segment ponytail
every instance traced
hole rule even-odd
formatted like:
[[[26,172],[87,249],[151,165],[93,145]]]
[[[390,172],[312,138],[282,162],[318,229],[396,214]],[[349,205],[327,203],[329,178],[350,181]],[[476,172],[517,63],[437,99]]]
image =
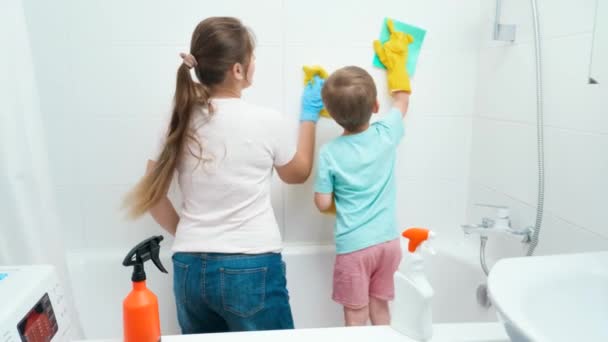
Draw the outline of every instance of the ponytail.
[[[191,41],[190,54],[181,54],[183,61],[177,72],[176,87],[172,114],[165,142],[153,168],[142,178],[125,198],[124,205],[130,218],[136,218],[142,215],[157,204],[168,192],[175,171],[185,153],[188,152],[200,162],[205,161],[201,144],[192,125],[193,112],[199,113],[198,109],[203,109],[203,113],[209,115],[213,114],[210,102],[210,88],[221,84],[225,79],[227,73],[236,62],[248,67],[254,48],[253,34],[237,19],[229,17],[211,17],[200,22],[194,30]],[[195,82],[190,75],[190,68],[194,70],[199,82]],[[194,145],[198,151],[191,151]]]
[[[194,82],[190,74],[189,65],[183,64],[178,68],[176,83],[176,87],[173,110],[164,146],[161,151],[154,166],[136,185],[131,192],[127,194],[124,203],[130,218],[136,218],[141,216],[160,201],[168,192],[175,170],[185,149],[197,159],[202,161],[202,146],[192,129],[190,124],[193,113],[197,107],[207,108],[207,112],[211,113],[211,107],[209,103],[210,92],[207,87],[200,83]],[[198,153],[193,153],[188,142],[194,143],[198,148]]]

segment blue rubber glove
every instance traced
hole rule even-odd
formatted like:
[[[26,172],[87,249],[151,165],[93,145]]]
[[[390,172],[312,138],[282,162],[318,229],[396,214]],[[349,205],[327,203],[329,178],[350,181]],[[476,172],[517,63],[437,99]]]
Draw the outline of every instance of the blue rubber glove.
[[[300,118],[300,122],[305,121],[318,122],[320,112],[324,105],[322,100],[321,91],[323,87],[325,81],[318,76],[314,76],[313,80],[306,85],[303,92],[302,97],[302,106]]]

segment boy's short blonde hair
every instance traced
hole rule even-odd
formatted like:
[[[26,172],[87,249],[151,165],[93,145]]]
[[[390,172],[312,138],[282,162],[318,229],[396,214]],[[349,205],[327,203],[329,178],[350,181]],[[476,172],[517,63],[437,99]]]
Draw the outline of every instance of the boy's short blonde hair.
[[[335,71],[326,81],[322,90],[322,98],[325,106],[334,120],[347,131],[356,131],[369,122],[376,102],[377,92],[373,79],[364,69],[354,66],[348,66]]]

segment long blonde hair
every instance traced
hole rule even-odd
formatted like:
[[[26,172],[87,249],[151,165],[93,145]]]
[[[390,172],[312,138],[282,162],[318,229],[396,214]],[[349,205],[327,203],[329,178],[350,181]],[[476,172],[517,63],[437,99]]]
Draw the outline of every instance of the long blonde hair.
[[[186,150],[198,160],[202,160],[203,148],[190,124],[194,112],[198,113],[197,108],[206,109],[206,113],[212,114],[212,109],[209,101],[211,96],[211,89],[225,81],[227,73],[236,62],[242,64],[247,71],[254,48],[254,40],[252,34],[238,19],[230,17],[211,17],[200,22],[194,30],[191,41],[190,53],[196,61],[194,69],[198,82],[193,81],[190,72],[190,67],[184,63],[178,67],[173,109],[164,145],[156,161],[154,168],[143,177],[127,195],[124,202],[129,217],[136,218],[144,214],[167,194],[175,171],[183,155]],[[190,148],[193,144],[198,148],[197,154]]]

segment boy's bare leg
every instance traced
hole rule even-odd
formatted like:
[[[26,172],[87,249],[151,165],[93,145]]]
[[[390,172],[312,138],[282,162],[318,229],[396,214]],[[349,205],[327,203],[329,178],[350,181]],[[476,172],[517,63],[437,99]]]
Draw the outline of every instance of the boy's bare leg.
[[[367,324],[369,317],[369,306],[366,306],[362,308],[355,309],[344,307],[344,317],[346,326],[363,326]]]
[[[388,301],[382,300],[374,297],[370,297],[369,312],[370,317],[373,325],[390,325],[390,318],[389,305]]]

